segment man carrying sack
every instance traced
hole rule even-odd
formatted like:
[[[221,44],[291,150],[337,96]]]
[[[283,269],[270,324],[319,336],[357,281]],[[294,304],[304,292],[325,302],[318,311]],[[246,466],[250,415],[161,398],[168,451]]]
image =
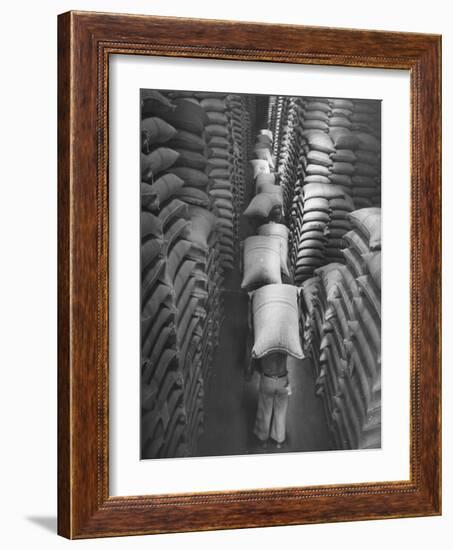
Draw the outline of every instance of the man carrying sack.
[[[258,439],[262,442],[262,446],[266,448],[269,437],[276,442],[276,447],[281,448],[286,438],[286,424],[289,395],[291,395],[291,389],[289,383],[287,367],[287,354],[280,352],[275,352],[267,355],[259,360],[259,364],[261,373],[256,419],[254,429],[254,433]]]

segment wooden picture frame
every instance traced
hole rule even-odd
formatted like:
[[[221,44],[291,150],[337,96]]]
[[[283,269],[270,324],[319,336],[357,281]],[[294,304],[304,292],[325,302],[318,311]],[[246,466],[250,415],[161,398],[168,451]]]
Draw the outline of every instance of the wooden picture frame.
[[[80,538],[343,521],[436,515],[441,514],[441,317],[441,116],[441,39],[437,35],[325,28],[80,12],[71,12],[59,15],[58,198],[59,309],[58,314],[58,533],[69,538]],[[410,480],[311,487],[125,497],[109,497],[109,457],[108,390],[109,385],[108,168],[108,116],[109,56],[113,54],[202,58],[399,69],[410,71],[411,119],[411,194],[410,431]]]

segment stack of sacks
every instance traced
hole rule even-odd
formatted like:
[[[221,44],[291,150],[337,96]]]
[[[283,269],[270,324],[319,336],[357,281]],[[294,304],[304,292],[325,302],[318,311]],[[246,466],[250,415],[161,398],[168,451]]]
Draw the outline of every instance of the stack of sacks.
[[[142,369],[141,373],[142,387],[142,456],[148,458],[166,456],[171,437],[170,421],[175,415],[184,423],[184,417],[177,405],[182,400],[183,380],[178,358],[177,335],[177,307],[171,267],[182,252],[187,242],[183,239],[175,241],[170,234],[173,223],[187,223],[188,219],[187,205],[174,198],[157,216],[149,212],[142,212],[142,252],[141,256],[142,274],[142,303],[141,322],[142,344]],[[156,246],[158,242],[161,252],[156,255]],[[159,236],[155,235],[158,227]],[[166,242],[164,235],[168,238]]]
[[[285,212],[289,212],[294,196],[294,182],[297,178],[300,163],[301,143],[301,136],[298,130],[301,124],[300,117],[300,100],[296,98],[286,98],[287,103],[286,118],[281,134],[278,161],[278,171],[280,179],[280,185],[282,188]]]
[[[200,336],[201,340],[200,347],[202,375],[207,377],[210,370],[212,356],[218,344],[218,330],[222,320],[221,287],[224,280],[220,268],[220,254],[218,248],[218,240],[215,229],[218,221],[213,214],[201,209],[195,209],[191,211],[193,231],[191,236],[197,244],[197,253],[192,257],[196,264],[190,267],[198,283],[195,294],[199,300],[196,312],[199,319]]]
[[[235,253],[237,253],[239,240],[239,217],[244,204],[245,188],[245,183],[247,178],[246,169],[247,157],[248,159],[247,148],[248,139],[247,132],[249,131],[250,119],[245,100],[243,96],[233,95],[229,95],[227,98],[229,122],[229,130],[231,137],[231,150],[233,166],[233,171],[231,180],[233,195],[233,219],[234,237]]]
[[[283,201],[282,188],[277,183],[277,174],[271,171],[268,161],[263,159],[254,159],[250,161],[254,171],[253,175],[255,183],[255,195],[250,202],[243,214],[247,218],[257,220],[261,222],[268,219],[272,211],[278,208],[283,212]]]
[[[279,154],[279,150],[282,127],[284,123],[284,116],[286,111],[287,103],[287,98],[283,96],[278,96],[275,107],[275,121],[274,126],[269,128],[273,134],[274,139],[273,146],[273,153],[275,158],[278,158]]]
[[[353,305],[355,322],[349,325],[349,336],[345,343],[349,367],[355,371],[361,383],[364,397],[364,406],[363,431],[359,446],[366,449],[380,446],[381,418],[381,370],[380,366],[381,358],[381,209],[374,207],[359,210],[351,213],[350,220],[354,229],[344,236],[348,246],[344,251],[348,267],[356,279],[357,291],[353,298]]]
[[[356,208],[360,208],[368,206],[381,206],[381,168],[380,151],[381,147],[380,140],[370,133],[360,132],[353,132],[358,141],[357,149],[355,152],[357,159],[355,166],[354,175],[352,176],[353,188],[352,195]]]
[[[274,172],[275,166],[274,157],[271,152],[272,148],[272,132],[265,130],[261,130],[256,137],[253,152],[254,158],[249,161],[253,171],[252,177],[254,182],[254,195],[243,213],[247,218],[255,218],[262,221],[268,218],[272,210],[277,207],[283,209],[283,200],[282,189],[278,184],[278,174]]]
[[[344,252],[347,264],[332,263],[317,269],[314,276],[303,283],[301,307],[304,319],[304,348],[312,358],[315,370],[317,393],[323,397],[330,426],[338,445],[343,448],[375,448],[380,446],[380,321],[381,315],[380,278],[380,208],[370,208],[355,211],[348,216],[353,227],[344,237],[348,245]]]
[[[350,199],[340,186],[321,183],[309,183],[304,186],[293,215],[294,222],[291,228],[297,243],[293,248],[291,257],[294,268],[294,275],[297,285],[312,276],[315,269],[333,260],[343,260],[340,250],[344,244],[342,238],[351,226],[347,217],[348,213],[354,208]]]
[[[352,125],[351,130],[366,133],[380,139],[381,135],[381,121],[380,102],[367,100],[354,99],[352,112],[350,118]]]
[[[315,276],[303,281],[301,288],[300,311],[300,327],[305,355],[311,359],[311,363],[314,369],[315,380],[319,375],[319,350],[324,320],[325,304],[319,304],[319,277]]]
[[[222,267],[226,270],[232,270],[234,263],[234,215],[233,196],[232,175],[233,169],[232,162],[231,139],[228,127],[229,121],[227,114],[227,104],[225,95],[217,94],[208,94],[208,97],[200,98],[200,104],[206,112],[209,123],[206,129],[208,137],[208,164],[207,173],[211,182],[209,194],[215,207],[218,218],[219,248],[221,252],[221,259]]]
[[[186,236],[189,227],[187,207],[175,198],[184,183],[178,176],[164,172],[179,159],[179,153],[166,144],[177,134],[176,128],[164,120],[163,116],[174,109],[174,104],[158,92],[145,92],[142,96],[142,106],[141,143],[142,147],[141,166],[141,202],[142,206],[141,223],[142,232],[141,263],[141,298],[142,302],[141,313],[142,335],[141,350],[142,364],[141,375],[142,397],[142,450],[145,457],[161,456],[168,442],[168,430],[171,417],[179,414],[175,404],[182,395],[182,381],[178,368],[176,338],[176,303],[173,285],[167,269],[168,255],[180,237]],[[172,221],[172,212],[178,212],[178,218]]]
[[[142,206],[147,217],[142,223],[142,235],[156,233],[155,224],[160,232],[144,241],[142,255],[142,354],[143,358],[142,389],[144,412],[142,426],[143,456],[150,458],[192,453],[202,426],[203,373],[208,371],[213,352],[218,342],[218,333],[213,329],[221,316],[220,292],[221,274],[218,249],[220,245],[217,231],[218,221],[213,213],[209,188],[210,160],[205,138],[209,119],[199,100],[186,92],[178,92],[169,99],[158,92],[145,91],[142,97],[142,180],[141,188]],[[206,309],[212,304],[216,304],[213,312]],[[167,425],[159,421],[161,417],[167,418]],[[160,431],[156,437],[156,421]]]
[[[189,212],[191,227],[188,237],[191,246],[185,257],[185,261],[179,268],[176,274],[176,288],[178,292],[178,336],[180,356],[183,361],[184,389],[184,403],[188,418],[188,442],[189,454],[196,454],[196,444],[202,429],[204,384],[211,365],[212,355],[218,344],[218,334],[211,329],[220,321],[221,310],[220,295],[222,280],[218,248],[218,237],[216,233],[217,218],[211,211],[198,206],[189,206]]]
[[[339,99],[331,99],[332,115],[329,121],[329,134],[336,148],[336,152],[332,157],[337,164],[331,172],[337,176],[330,178],[333,183],[349,185],[355,208],[374,205],[380,205],[380,110],[379,103],[375,101]]]
[[[272,129],[275,128],[276,120],[276,118],[277,96],[269,96],[268,104],[267,123],[267,129],[268,127],[270,133],[272,134]]]
[[[331,109],[330,108],[329,101],[326,98],[310,97],[305,98],[302,108],[301,116],[302,122],[302,127],[303,131],[316,130],[326,132],[328,131],[328,121]]]

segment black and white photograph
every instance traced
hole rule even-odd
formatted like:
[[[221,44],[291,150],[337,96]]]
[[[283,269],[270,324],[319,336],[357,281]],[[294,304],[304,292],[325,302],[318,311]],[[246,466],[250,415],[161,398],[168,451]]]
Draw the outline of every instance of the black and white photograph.
[[[381,100],[331,97],[327,88],[322,97],[140,89],[141,320],[141,448],[141,459],[380,449],[381,445]]]

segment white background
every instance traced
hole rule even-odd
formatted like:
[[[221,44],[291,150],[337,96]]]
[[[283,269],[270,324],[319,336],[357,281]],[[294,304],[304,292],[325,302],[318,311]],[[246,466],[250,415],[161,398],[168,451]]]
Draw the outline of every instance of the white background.
[[[230,1],[216,3],[197,0],[186,2],[170,0],[138,1],[43,1],[39,2],[18,2],[4,4],[2,12],[2,83],[0,90],[1,177],[0,224],[2,263],[0,291],[2,380],[0,386],[1,448],[0,490],[1,545],[9,549],[29,547],[50,549],[73,545],[84,548],[148,548],[151,544],[155,548],[229,548],[233,545],[273,548],[284,545],[317,548],[379,549],[404,545],[413,549],[450,548],[453,516],[451,431],[453,379],[448,329],[444,329],[444,512],[443,517],[260,529],[74,542],[66,541],[55,536],[56,494],[56,159],[56,14],[69,9],[75,9],[247,20],[332,26],[443,33],[444,71],[444,152],[452,151],[452,120],[451,116],[453,36],[449,3],[440,1],[401,3],[385,0],[373,4],[354,1],[295,2],[291,0],[280,0],[276,3]],[[452,244],[450,236],[453,228],[449,211],[452,201],[452,161],[444,158],[444,281],[451,279]],[[444,284],[444,327],[451,327],[451,288]]]
[[[130,495],[297,486],[409,479],[409,223],[410,96],[408,71],[393,71],[378,69],[333,68],[266,63],[118,56],[113,57],[110,74],[110,107],[111,151],[109,196],[111,209],[110,262],[110,398],[110,495]],[[139,247],[130,244],[139,242],[139,192],[131,193],[131,182],[139,181],[139,120],[137,106],[140,87],[152,88],[157,86],[168,89],[178,88],[277,93],[369,98],[382,99],[382,125],[383,237],[384,243],[382,289],[382,380],[383,386],[382,449],[362,451],[296,453],[139,461],[139,372],[131,376],[131,365],[139,365],[139,323],[140,315],[139,292]],[[393,232],[397,220],[398,230]]]

